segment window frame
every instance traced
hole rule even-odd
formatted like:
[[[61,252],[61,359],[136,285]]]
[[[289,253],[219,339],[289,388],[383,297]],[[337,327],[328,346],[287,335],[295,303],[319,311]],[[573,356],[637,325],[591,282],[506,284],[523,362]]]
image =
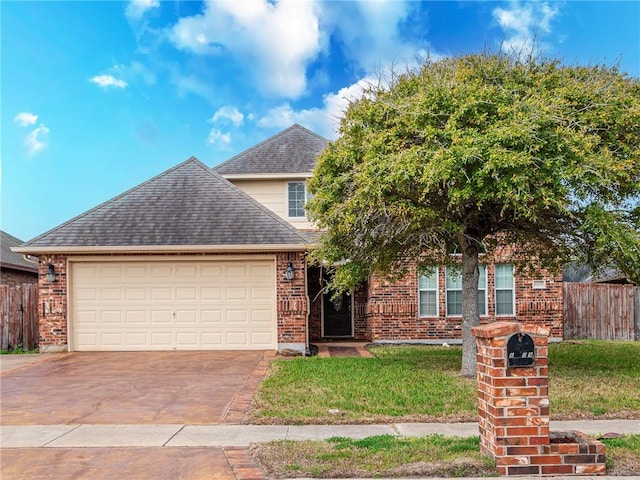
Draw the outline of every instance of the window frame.
[[[302,181],[286,181],[286,208],[287,218],[300,220],[303,219],[307,219],[306,210],[306,204],[309,198],[309,196],[306,181],[302,180]],[[298,185],[302,185],[304,189],[303,195],[304,197],[302,209],[303,213],[302,215],[291,215],[291,193],[290,186],[295,184]]]
[[[496,263],[494,266],[494,301],[495,317],[516,317],[516,300],[515,277],[514,268],[513,264],[509,263]],[[511,267],[511,284],[510,288],[502,287],[497,287],[497,272],[499,266],[507,266],[507,265]],[[511,291],[511,313],[498,313],[498,301],[497,297],[498,291]]]
[[[439,305],[439,268],[435,266],[434,270],[429,277],[435,276],[435,288],[426,288],[424,289],[420,287],[420,281],[421,277],[425,277],[427,276],[423,273],[418,272],[418,280],[417,284],[418,296],[418,316],[421,318],[432,318],[440,316]],[[435,313],[423,313],[422,311],[421,292],[435,292]]]
[[[483,276],[482,271],[479,272],[479,280],[484,277],[484,287],[480,288],[480,281],[478,288],[478,301],[480,298],[480,293],[483,293],[482,297],[484,306],[484,312],[479,313],[480,318],[488,316],[488,290],[487,286],[488,282],[488,270],[487,265],[479,264],[478,268],[485,271]],[[447,281],[449,277],[449,270],[451,267],[447,266],[445,269],[445,301],[446,317],[458,317],[462,316],[462,311],[459,313],[449,313],[449,302],[448,300],[450,291],[457,292],[462,292],[462,283],[460,280],[460,288],[449,288]],[[458,277],[461,277],[462,272],[458,271]],[[459,266],[455,268],[459,270]]]

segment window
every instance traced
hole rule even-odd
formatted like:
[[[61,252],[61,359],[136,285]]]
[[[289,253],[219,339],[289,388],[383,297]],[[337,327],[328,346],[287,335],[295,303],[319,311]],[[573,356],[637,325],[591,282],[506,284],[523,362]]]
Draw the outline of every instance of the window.
[[[460,269],[456,268],[447,267],[446,272],[446,294],[447,316],[457,316],[462,315],[462,281]],[[478,297],[478,309],[481,316],[486,315],[486,266],[479,264]]]
[[[513,266],[510,264],[495,264],[495,289],[496,315],[514,315],[514,287]]]
[[[306,186],[304,182],[288,182],[288,217],[306,217],[305,206],[307,197],[306,192]]]
[[[418,281],[419,297],[419,315],[423,317],[426,316],[438,316],[438,269],[436,268],[431,271],[427,271],[419,275]]]

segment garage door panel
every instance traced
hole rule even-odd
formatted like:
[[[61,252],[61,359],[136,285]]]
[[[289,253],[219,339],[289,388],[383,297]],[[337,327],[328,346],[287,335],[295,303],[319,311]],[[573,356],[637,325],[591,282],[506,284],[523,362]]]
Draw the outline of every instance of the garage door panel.
[[[104,302],[109,302],[113,301],[116,302],[120,302],[124,299],[120,288],[108,288],[104,287],[99,290],[100,292],[100,299]]]
[[[79,350],[267,349],[276,347],[275,273],[273,260],[197,261],[156,260],[147,262],[138,259],[127,262],[72,262],[70,272],[72,293],[71,323],[72,349]]]
[[[118,325],[124,325],[123,318],[123,314],[127,314],[120,310],[113,311],[111,310],[100,311],[99,319],[99,323],[103,324]]]
[[[172,320],[172,311],[163,311],[155,310],[151,312],[151,324],[171,324]]]
[[[201,322],[204,324],[223,324],[223,310],[201,310]]]
[[[148,298],[148,290],[144,288],[139,287],[135,288],[125,288],[125,297],[127,301],[146,301]]]
[[[172,301],[172,289],[169,287],[149,287],[150,295],[150,299],[154,301]]]
[[[191,301],[197,299],[197,287],[180,287],[176,289],[176,301]]]
[[[106,266],[98,270],[100,279],[107,280],[118,279],[122,278],[123,270],[121,266]]]
[[[144,310],[126,310],[126,323],[129,325],[137,325],[144,326],[149,323],[148,318],[148,312]]]
[[[178,279],[191,279],[197,276],[198,267],[194,265],[188,266],[177,266],[175,269],[175,277]]]

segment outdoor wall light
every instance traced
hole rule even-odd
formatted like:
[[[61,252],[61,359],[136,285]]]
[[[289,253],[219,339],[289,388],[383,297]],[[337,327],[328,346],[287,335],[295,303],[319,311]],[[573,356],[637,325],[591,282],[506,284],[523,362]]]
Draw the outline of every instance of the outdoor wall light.
[[[295,275],[295,271],[293,266],[291,262],[289,262],[284,274],[286,280],[291,281],[294,279]]]
[[[52,283],[56,281],[56,275],[54,265],[51,263],[48,264],[48,269],[46,273],[46,277],[48,281],[48,282]]]

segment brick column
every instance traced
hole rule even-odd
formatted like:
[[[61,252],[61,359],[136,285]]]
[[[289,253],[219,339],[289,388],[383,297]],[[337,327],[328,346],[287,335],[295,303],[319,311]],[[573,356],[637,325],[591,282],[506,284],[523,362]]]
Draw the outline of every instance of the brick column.
[[[307,312],[308,308],[305,284],[305,261],[303,253],[299,252],[277,253],[276,258],[277,314],[277,323],[278,351],[291,350],[304,354],[306,346]],[[285,280],[284,273],[290,262],[295,272],[294,280]]]
[[[39,346],[40,352],[60,352],[68,350],[67,333],[67,257],[63,255],[40,255],[39,260],[39,303],[38,307],[39,319]],[[49,263],[53,265],[56,273],[56,280],[53,284],[47,280],[46,275]]]
[[[477,343],[477,374],[480,444],[481,452],[495,458],[500,475],[601,474],[605,473],[604,456],[604,445],[587,437],[579,432],[567,432],[563,434],[550,436],[549,426],[548,371],[548,328],[538,325],[509,322],[497,322],[473,328]],[[508,363],[507,344],[511,336],[519,333],[528,335],[533,341],[533,365],[524,367],[510,367]],[[579,452],[585,455],[574,455]]]

